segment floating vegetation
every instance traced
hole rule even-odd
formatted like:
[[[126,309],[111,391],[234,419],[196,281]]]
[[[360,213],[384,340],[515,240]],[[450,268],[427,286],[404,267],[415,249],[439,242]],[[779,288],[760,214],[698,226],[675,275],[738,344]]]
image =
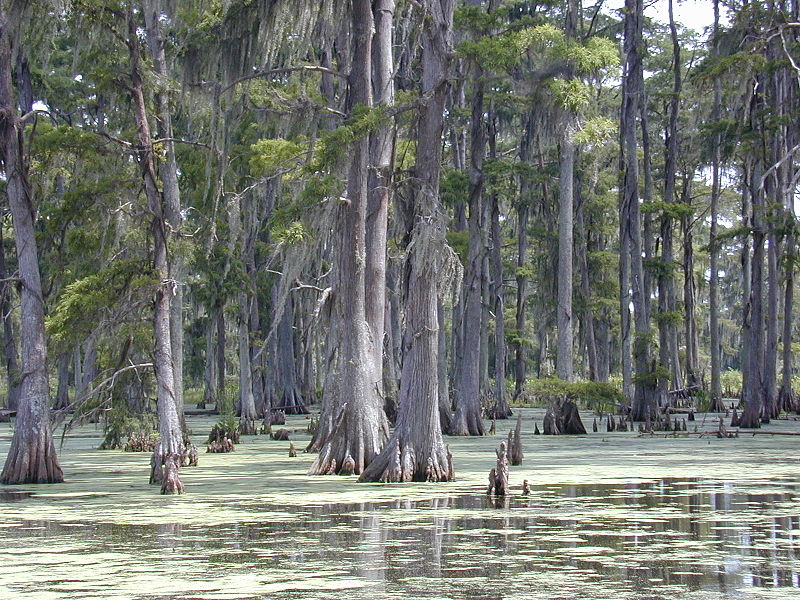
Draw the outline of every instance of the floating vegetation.
[[[95,450],[101,432],[85,424],[66,437],[61,457],[67,481],[58,485],[0,487],[0,558],[6,566],[0,573],[0,597],[84,600],[175,598],[246,600],[278,594],[294,600],[352,600],[356,598],[496,598],[545,600],[583,597],[593,600],[719,600],[760,595],[788,599],[800,584],[800,499],[794,437],[762,435],[726,439],[709,437],[644,437],[621,431],[580,436],[535,436],[527,424],[520,433],[527,452],[523,466],[509,466],[510,488],[503,498],[486,497],[486,474],[498,459],[494,451],[506,435],[448,439],[460,477],[454,483],[358,484],[354,478],[306,476],[314,454],[288,455],[286,444],[273,444],[268,437],[245,438],[231,455],[206,454],[200,466],[180,471],[186,495],[164,497],[146,483],[149,455]],[[306,446],[305,416],[286,416],[296,447]],[[189,417],[191,430],[208,432],[215,423],[209,416]],[[524,423],[542,419],[544,410],[519,409]],[[769,429],[788,432],[798,429],[795,421],[773,421]],[[0,425],[0,453],[7,451],[11,429]],[[170,570],[153,569],[153,557],[170,557]],[[717,416],[706,418],[705,430],[716,428]]]

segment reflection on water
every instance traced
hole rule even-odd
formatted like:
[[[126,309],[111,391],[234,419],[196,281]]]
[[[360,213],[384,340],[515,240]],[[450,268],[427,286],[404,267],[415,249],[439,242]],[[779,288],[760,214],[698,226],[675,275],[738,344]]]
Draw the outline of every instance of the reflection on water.
[[[740,490],[735,484],[686,479],[666,479],[634,484],[556,485],[534,488],[531,496],[495,501],[481,495],[457,495],[418,502],[405,501],[296,507],[248,506],[253,520],[216,526],[91,524],[82,522],[13,521],[5,511],[0,534],[0,560],[19,568],[0,579],[0,591],[56,598],[259,598],[278,594],[282,598],[630,598],[724,598],[741,596],[756,588],[774,588],[774,593],[791,597],[800,585],[800,513],[795,484],[776,480],[762,491]],[[288,517],[265,522],[258,512],[281,513]]]

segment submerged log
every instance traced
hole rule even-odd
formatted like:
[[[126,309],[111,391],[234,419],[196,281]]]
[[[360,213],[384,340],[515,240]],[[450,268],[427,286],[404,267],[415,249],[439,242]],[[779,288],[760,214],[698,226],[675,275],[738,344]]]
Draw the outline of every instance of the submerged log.
[[[488,495],[505,496],[509,492],[508,473],[508,466],[506,442],[501,442],[499,448],[496,452],[497,456],[497,461],[496,466],[492,468],[489,474],[489,485],[487,491]]]
[[[511,465],[517,466],[521,464],[524,456],[523,456],[521,435],[522,417],[521,412],[518,416],[516,425],[514,429],[509,431],[508,438],[508,452]]]
[[[557,401],[553,401],[548,408],[543,421],[543,429],[545,435],[562,435],[587,434],[586,430],[580,418],[577,406],[573,401],[566,399],[562,399]]]

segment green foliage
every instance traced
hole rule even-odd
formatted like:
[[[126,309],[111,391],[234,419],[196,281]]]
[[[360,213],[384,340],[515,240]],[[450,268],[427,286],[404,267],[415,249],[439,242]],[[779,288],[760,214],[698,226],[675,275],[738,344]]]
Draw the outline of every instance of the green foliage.
[[[47,331],[56,344],[65,345],[72,341],[82,340],[95,328],[100,320],[102,312],[111,308],[121,301],[124,293],[132,290],[143,291],[150,289],[154,291],[156,282],[149,266],[144,267],[139,259],[118,259],[104,269],[66,285],[46,322]]]
[[[579,144],[595,145],[599,145],[613,139],[617,131],[617,124],[609,119],[602,117],[594,117],[583,122],[579,131],[577,131],[574,137],[574,141]]]
[[[154,440],[158,439],[155,413],[149,413],[138,415],[131,414],[126,403],[115,403],[113,407],[105,412],[104,433],[104,438],[98,449],[109,450],[122,448],[127,438],[136,435],[143,435]]]
[[[642,202],[641,209],[643,213],[659,214],[674,220],[679,220],[685,216],[693,216],[694,212],[693,207],[689,204],[682,202],[649,201],[649,202]]]
[[[462,262],[466,261],[468,249],[468,237],[469,235],[467,231],[448,231],[446,234],[446,239],[448,244],[459,256]]]
[[[280,229],[273,229],[271,233],[272,238],[278,243],[286,245],[293,245],[305,241],[309,236],[309,234],[301,221],[292,221],[287,227]]]
[[[653,315],[657,323],[664,323],[673,325],[677,325],[681,323],[683,319],[683,312],[678,310],[672,311],[657,312]]]
[[[584,107],[588,105],[591,97],[591,92],[589,87],[579,79],[571,78],[572,79],[555,78],[549,82],[548,87],[554,95],[558,103],[564,108],[574,113],[578,112]]]
[[[611,383],[588,381],[568,382],[558,378],[551,378],[529,379],[525,386],[526,392],[534,401],[538,405],[547,405],[552,401],[567,398],[586,408],[608,411],[616,409],[617,405],[623,404],[625,400],[619,388]]]
[[[390,121],[384,106],[370,107],[359,105],[353,109],[352,116],[342,125],[333,130],[324,132],[317,142],[314,153],[314,158],[309,168],[311,172],[325,171],[332,168],[344,154],[350,151],[354,142],[363,138]]]
[[[720,384],[724,394],[736,395],[742,390],[743,380],[742,372],[738,370],[726,369],[720,373]]]
[[[440,185],[440,197],[442,205],[451,208],[462,202],[466,202],[469,196],[469,175],[464,171],[448,168],[444,168],[442,174]]]
[[[266,176],[274,174],[277,170],[290,168],[293,162],[295,165],[306,149],[303,144],[289,140],[276,138],[278,139],[262,139],[251,145],[250,149],[252,153],[249,162],[251,174],[255,176]]]

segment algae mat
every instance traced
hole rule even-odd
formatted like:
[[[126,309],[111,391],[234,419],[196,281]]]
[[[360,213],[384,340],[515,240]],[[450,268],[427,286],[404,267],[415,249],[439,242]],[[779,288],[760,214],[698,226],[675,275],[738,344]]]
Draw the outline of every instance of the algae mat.
[[[60,452],[67,482],[51,486],[0,486],[0,599],[324,599],[388,598],[562,599],[641,599],[800,598],[800,470],[797,438],[760,435],[721,440],[714,438],[642,439],[631,433],[594,434],[578,437],[533,436],[533,419],[541,420],[541,412],[526,410],[524,414],[524,463],[511,469],[511,481],[518,494],[499,503],[483,495],[496,445],[514,423],[499,424],[497,437],[448,439],[456,461],[457,481],[445,484],[360,485],[351,477],[306,477],[313,456],[288,457],[288,444],[259,436],[245,439],[232,455],[201,454],[200,467],[182,470],[187,495],[163,498],[147,483],[148,455],[96,450],[101,431],[86,425],[68,436]],[[304,417],[290,417],[288,426],[299,449],[308,441]],[[207,418],[189,418],[198,443],[214,422]],[[11,431],[7,424],[0,427],[0,457],[7,452]],[[800,430],[800,422],[772,422],[772,430]],[[531,496],[518,496],[523,478],[532,484]]]

